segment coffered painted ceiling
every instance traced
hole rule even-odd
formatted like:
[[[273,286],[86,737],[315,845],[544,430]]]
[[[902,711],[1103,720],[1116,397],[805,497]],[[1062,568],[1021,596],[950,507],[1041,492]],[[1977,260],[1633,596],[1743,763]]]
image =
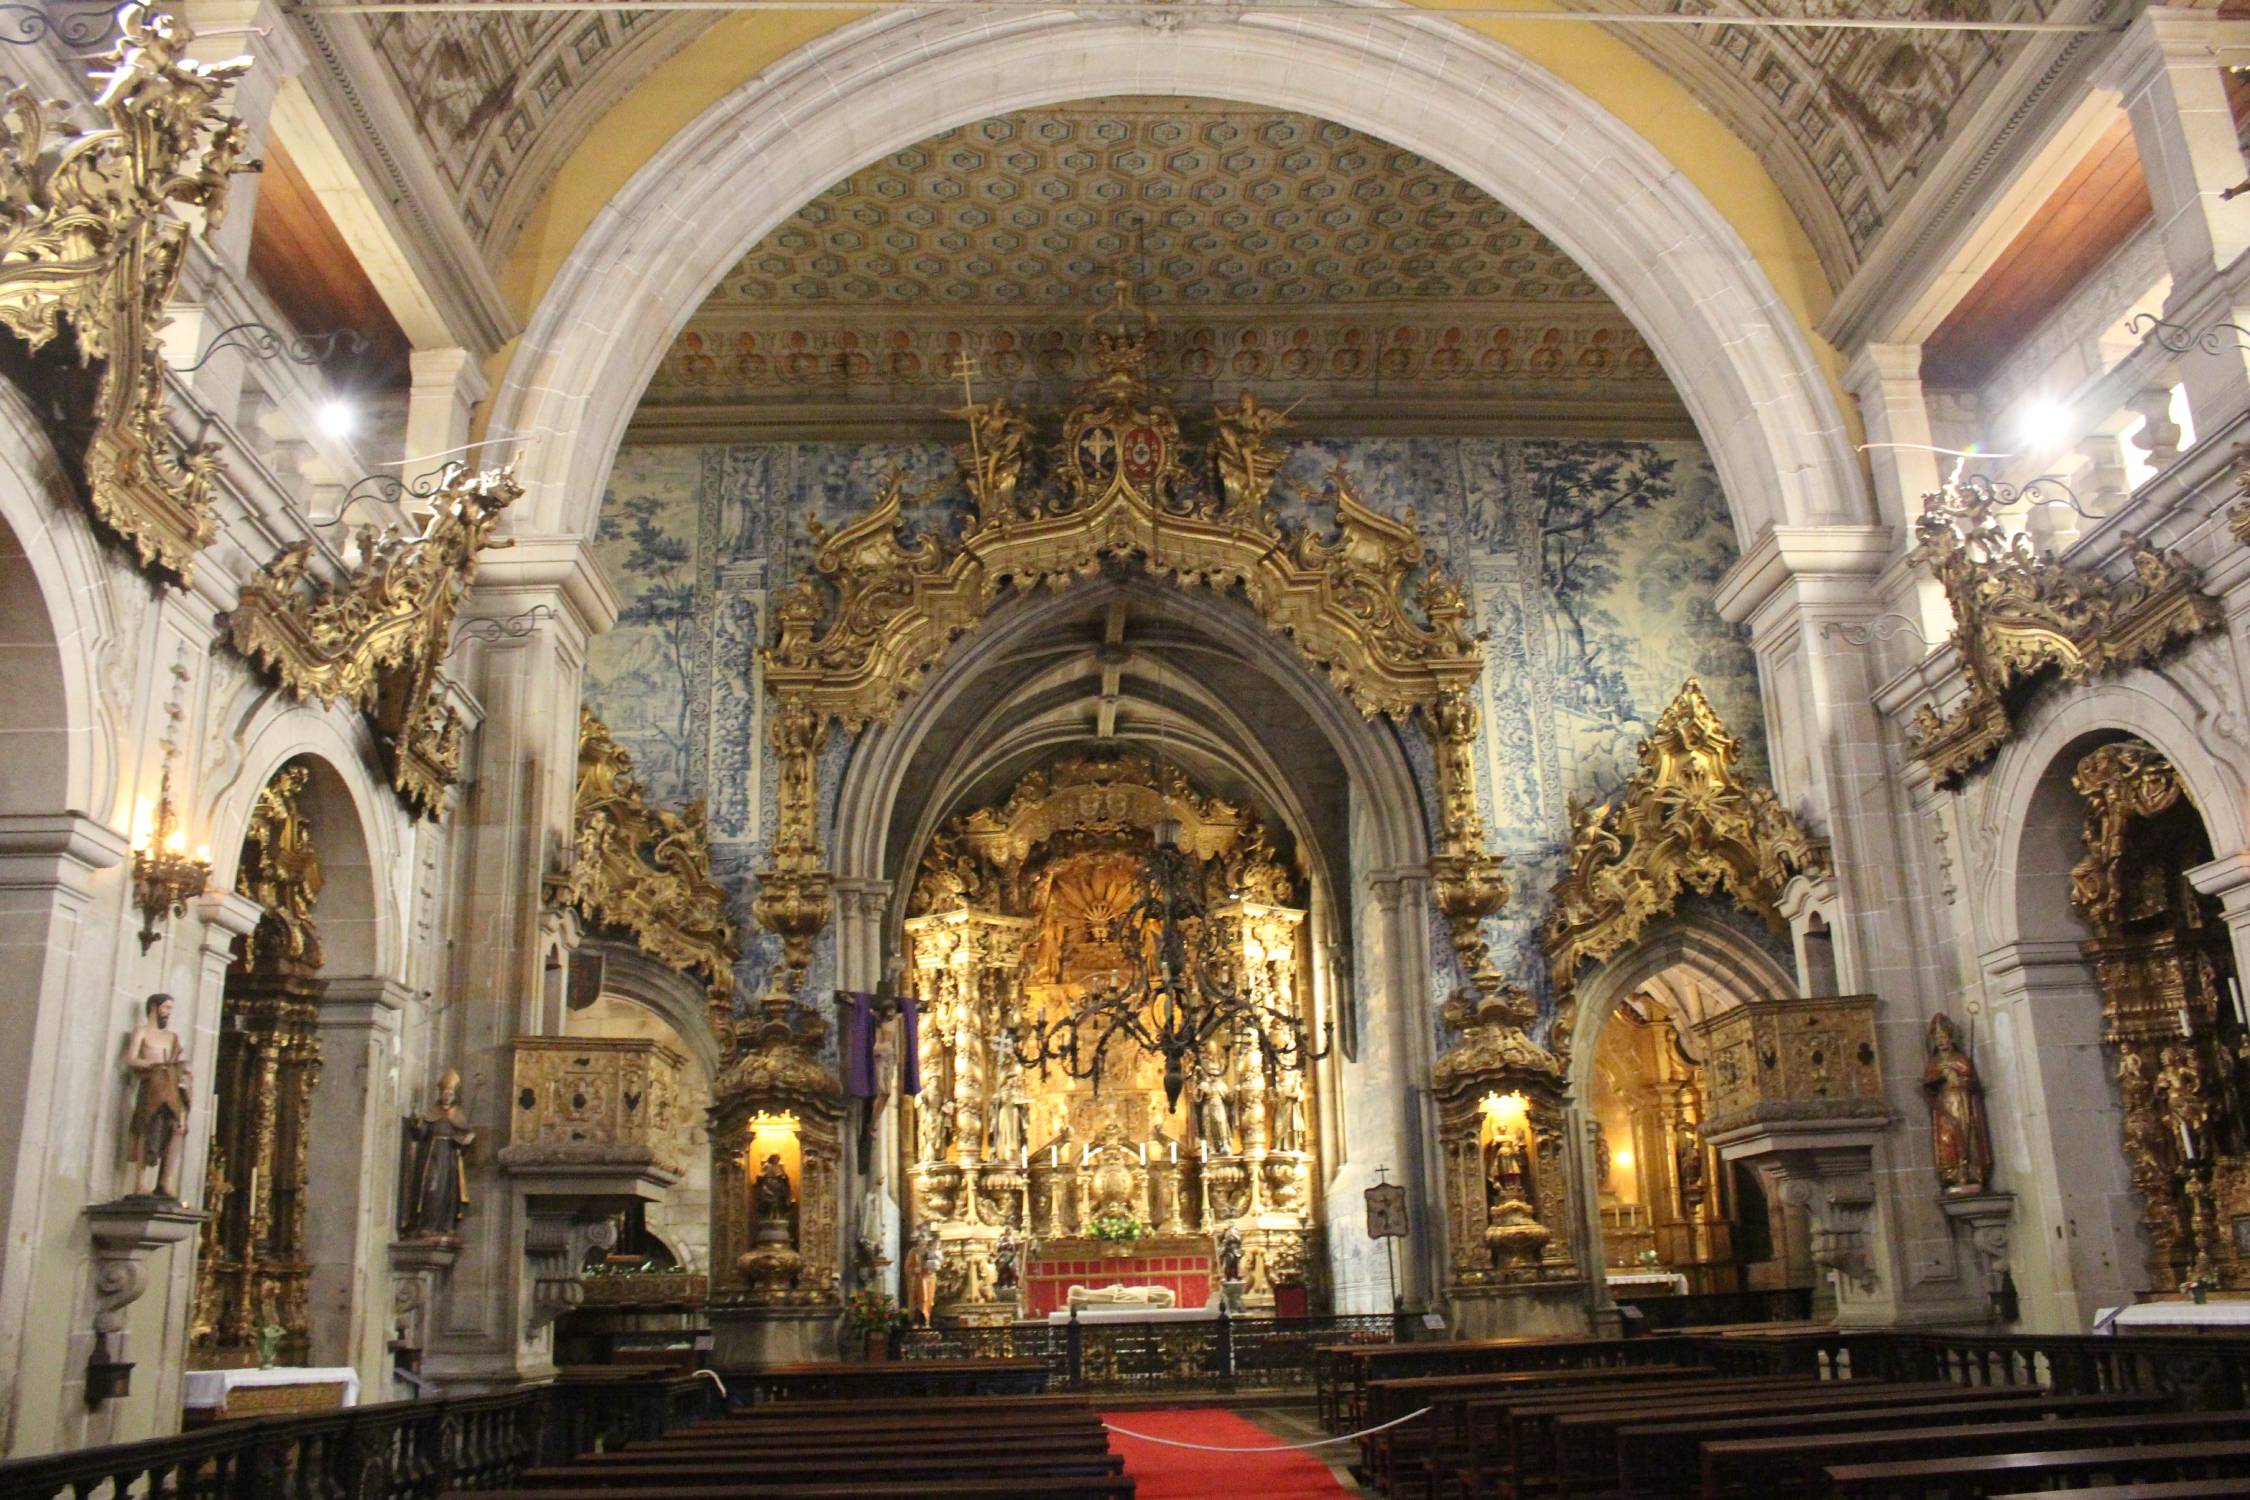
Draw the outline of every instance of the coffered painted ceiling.
[[[1761,156],[1821,254],[1833,283],[1841,285],[2024,39],[1991,34],[1702,27],[1622,27],[1618,34],[1689,86]],[[578,14],[382,15],[364,21],[469,231],[495,262],[505,255],[537,199],[572,147],[653,65],[691,42],[712,20],[693,13],[598,11]],[[1947,19],[2043,19],[2064,0],[1876,0],[1851,12]],[[1843,14],[1840,0],[1742,0],[1756,14]],[[1625,0],[1651,12],[1709,11],[1713,0]]]
[[[1106,304],[1119,277],[1156,317],[1156,372],[1188,403],[1254,386],[1270,401],[1300,404],[1300,423],[1327,428],[1678,434],[1689,430],[1672,388],[1625,316],[1560,249],[1499,203],[1419,156],[1311,116],[1202,101],[1122,98],[988,119],[895,153],[833,186],[751,250],[711,294],[669,354],[643,402],[641,431],[712,435],[754,426],[831,430],[873,420],[933,420],[959,397],[959,355],[973,357],[981,390],[1006,389],[1036,405],[1058,405],[1085,378],[1088,316]]]

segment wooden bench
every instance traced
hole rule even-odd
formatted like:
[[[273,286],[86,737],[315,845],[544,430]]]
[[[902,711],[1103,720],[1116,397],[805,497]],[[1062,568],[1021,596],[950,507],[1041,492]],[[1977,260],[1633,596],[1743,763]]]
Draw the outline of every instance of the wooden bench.
[[[1516,1339],[1328,1347],[1337,1351],[1337,1389],[1332,1402],[1331,1425],[1364,1425],[1364,1392],[1372,1381],[1426,1376],[1670,1363],[1701,1364],[1694,1341],[1681,1335],[1628,1339]]]
[[[1840,1500],[1923,1500],[1935,1494],[1950,1500],[1985,1500],[2001,1487],[2084,1477],[2101,1477],[2119,1481],[2230,1478],[2250,1478],[2250,1439],[2239,1438],[2193,1441],[2124,1443],[2103,1447],[2071,1447],[1927,1460],[1832,1466],[1825,1470],[1826,1493]],[[2244,1424],[2242,1412],[2220,1413],[2238,1433]]]
[[[660,1468],[668,1472],[691,1468],[734,1466],[800,1457],[809,1450],[844,1451],[867,1456],[915,1456],[940,1453],[964,1464],[996,1447],[993,1434],[962,1431],[939,1433],[917,1432],[909,1434],[855,1436],[846,1443],[836,1443],[821,1432],[792,1442],[780,1439],[750,1447],[685,1448],[643,1445],[580,1457],[574,1464],[605,1470],[623,1468]],[[1004,1451],[1045,1454],[1107,1453],[1109,1435],[1097,1425],[1083,1431],[1032,1435],[1008,1434]]]
[[[1122,1476],[1124,1460],[1114,1452],[995,1452],[987,1450],[933,1454],[801,1452],[793,1457],[770,1456],[749,1460],[734,1457],[697,1464],[606,1465],[595,1475],[577,1464],[527,1470],[512,1487],[545,1491],[582,1489],[594,1479],[617,1493],[677,1496],[685,1489],[715,1486],[833,1483],[846,1476],[856,1484],[921,1482],[942,1483],[969,1476],[982,1480],[1067,1476]]]
[[[1591,1385],[1616,1386],[1661,1381],[1667,1384],[1704,1381],[1713,1373],[1701,1368],[1654,1365],[1420,1377],[1376,1382],[1368,1390],[1369,1425],[1379,1425],[1428,1406],[1429,1418],[1360,1438],[1358,1470],[1366,1481],[1387,1494],[1407,1479],[1401,1471],[1427,1467],[1432,1454],[1465,1447],[1462,1418],[1470,1399],[1535,1389],[1545,1392]]]
[[[902,1360],[879,1362],[809,1362],[749,1370],[721,1371],[730,1388],[748,1393],[751,1404],[842,1398],[891,1401],[998,1394],[1021,1395],[1042,1393],[1051,1374],[1043,1359],[991,1359]]]
[[[2034,1448],[2044,1451],[2076,1445],[2089,1448],[2150,1442],[2202,1442],[2241,1436],[2243,1413],[2231,1412],[2168,1412],[1986,1424],[1963,1424],[1808,1437],[1769,1438],[1709,1443],[1702,1445],[1702,1493],[1705,1500],[1724,1500],[1737,1495],[1755,1495],[1761,1500],[1818,1494],[1820,1473],[1827,1467],[1877,1464],[1906,1459],[1964,1458]]]
[[[697,1485],[647,1492],[652,1500],[660,1493],[664,1500],[1134,1500],[1134,1481],[1121,1476],[1045,1477],[1016,1479],[921,1481],[893,1484],[813,1483]],[[618,1488],[612,1483],[569,1489],[498,1489],[445,1492],[439,1500],[617,1500]]]
[[[2017,1387],[1895,1386],[1869,1404],[1852,1388],[1860,1382],[1839,1383],[1831,1400],[1814,1409],[1785,1413],[1772,1410],[1722,1421],[1707,1420],[1646,1422],[1615,1427],[1613,1483],[1620,1495],[1664,1500],[1678,1491],[1680,1475],[1696,1471],[1703,1442],[1868,1430],[1888,1426],[1921,1427],[1948,1423],[2019,1421],[2048,1416],[2086,1416],[2171,1409],[2167,1398],[2138,1393],[2104,1393],[2084,1396],[2060,1395]]]
[[[2250,1495],[2250,1478],[2236,1477],[2212,1478],[2082,1487],[2067,1491],[2076,1500],[2232,1500]],[[2042,1490],[1993,1495],[1989,1500],[2050,1500],[2055,1492]]]

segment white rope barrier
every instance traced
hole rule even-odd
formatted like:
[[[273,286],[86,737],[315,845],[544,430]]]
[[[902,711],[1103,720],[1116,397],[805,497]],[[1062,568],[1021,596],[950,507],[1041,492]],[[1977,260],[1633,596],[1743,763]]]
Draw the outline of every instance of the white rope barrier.
[[[1428,1413],[1432,1408],[1427,1406],[1407,1415],[1362,1431],[1308,1442],[1256,1447],[1227,1447],[1178,1441],[1135,1432],[1106,1423],[1101,1425],[1111,1433],[1165,1446],[1202,1452],[1251,1454],[1301,1450],[1353,1441],[1406,1423]]]

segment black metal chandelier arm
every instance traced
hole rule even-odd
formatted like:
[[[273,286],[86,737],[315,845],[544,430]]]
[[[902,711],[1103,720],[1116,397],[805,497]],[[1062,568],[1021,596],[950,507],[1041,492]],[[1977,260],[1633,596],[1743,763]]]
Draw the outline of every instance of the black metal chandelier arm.
[[[84,8],[54,7],[51,1],[40,4],[0,3],[0,42],[15,45],[35,45],[51,33],[70,46],[94,46],[107,40],[117,31],[119,7],[99,4]]]

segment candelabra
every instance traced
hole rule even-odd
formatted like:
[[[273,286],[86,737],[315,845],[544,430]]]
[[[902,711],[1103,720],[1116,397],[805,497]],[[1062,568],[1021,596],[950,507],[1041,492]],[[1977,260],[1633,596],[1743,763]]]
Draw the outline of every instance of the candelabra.
[[[159,919],[179,916],[185,911],[188,900],[206,889],[211,867],[208,848],[198,848],[192,856],[187,851],[186,839],[170,796],[170,776],[168,765],[160,782],[160,795],[151,819],[138,830],[132,844],[133,880],[136,903],[144,918],[138,937],[144,954],[157,940]]]

